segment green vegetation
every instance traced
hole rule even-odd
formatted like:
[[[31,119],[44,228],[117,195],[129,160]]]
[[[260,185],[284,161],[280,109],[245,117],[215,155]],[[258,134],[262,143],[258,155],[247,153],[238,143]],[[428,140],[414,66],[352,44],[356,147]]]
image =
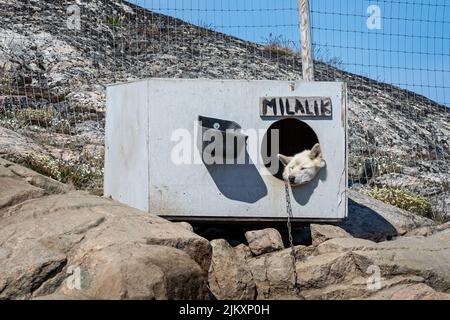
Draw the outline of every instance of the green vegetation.
[[[349,173],[352,179],[357,180],[363,178],[366,174],[370,177],[379,177],[383,175],[397,173],[403,173],[404,167],[402,159],[395,159],[389,158],[385,156],[379,155],[375,155],[369,158],[370,157],[359,155],[355,155],[349,154]]]
[[[124,26],[120,18],[112,16],[109,16],[107,19],[107,24],[110,26],[118,27],[122,27]]]
[[[37,109],[32,108],[20,109],[16,111],[15,115],[17,120],[28,124],[41,126],[42,127],[48,127],[52,125],[52,121],[56,114],[55,110],[51,107],[45,107],[43,108],[35,108]]]
[[[433,217],[432,209],[430,201],[427,198],[402,189],[392,188],[388,187],[380,188],[377,187],[364,193],[376,199],[395,206],[413,213],[419,214],[419,215],[431,218]]]
[[[56,161],[44,155],[34,154],[30,154],[22,159],[18,159],[18,162],[35,171],[41,174],[52,178],[59,181],[62,181],[62,174],[60,170],[59,166]]]
[[[39,173],[50,177],[60,182],[73,184],[77,189],[90,191],[95,194],[101,195],[103,187],[103,165],[98,161],[84,159],[77,162],[63,161],[58,159],[54,159],[44,155],[29,154],[24,159],[17,159],[17,162]]]
[[[0,113],[0,124],[8,129],[15,130],[31,126],[36,126],[46,128],[52,128],[55,132],[64,133],[70,133],[70,125],[69,121],[63,118],[60,112],[56,111],[51,105],[43,108],[27,108],[11,110],[7,110]]]

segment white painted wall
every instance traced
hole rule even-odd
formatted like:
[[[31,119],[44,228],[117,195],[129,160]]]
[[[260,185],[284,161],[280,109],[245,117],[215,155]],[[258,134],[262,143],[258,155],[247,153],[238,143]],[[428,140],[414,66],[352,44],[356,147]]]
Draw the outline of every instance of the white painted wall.
[[[105,176],[104,187],[106,196],[110,196],[118,201],[147,212],[149,208],[149,174],[148,170],[149,154],[148,118],[149,116],[147,82],[140,82],[107,87],[106,135],[105,162]]]

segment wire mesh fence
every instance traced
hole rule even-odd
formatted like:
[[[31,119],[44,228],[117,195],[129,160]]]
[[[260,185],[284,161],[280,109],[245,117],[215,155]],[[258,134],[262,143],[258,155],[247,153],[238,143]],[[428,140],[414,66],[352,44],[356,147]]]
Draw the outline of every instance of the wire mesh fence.
[[[2,156],[18,161],[59,180],[101,194],[104,146],[105,85],[151,77],[181,78],[297,80],[301,78],[301,65],[297,0],[198,0],[68,1],[9,1],[0,1],[0,116]],[[377,2],[345,0],[310,0],[315,65],[315,81],[347,81],[349,98],[349,183],[350,187],[401,207],[441,219],[449,212],[450,114],[450,7],[445,0],[429,1],[386,0]]]
[[[450,17],[448,4],[444,1],[379,1],[375,3],[368,1],[337,1],[317,0],[311,2],[312,25],[314,46],[334,62],[326,64],[327,71],[324,80],[342,79],[341,69],[357,76],[347,80],[350,90],[350,168],[357,171],[350,175],[350,185],[364,189],[376,198],[418,211],[434,210],[449,214],[449,132],[448,121],[449,117],[450,43]]]

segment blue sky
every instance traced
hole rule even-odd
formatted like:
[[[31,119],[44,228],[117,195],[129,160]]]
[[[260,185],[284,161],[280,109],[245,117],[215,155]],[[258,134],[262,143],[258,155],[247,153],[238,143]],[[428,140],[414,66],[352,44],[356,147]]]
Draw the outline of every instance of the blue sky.
[[[377,1],[355,0],[310,0],[312,16],[313,43],[323,59],[338,58],[342,61],[340,66],[345,70],[415,91],[450,107],[450,2],[446,0],[391,0]],[[130,0],[129,2],[199,25],[204,26],[251,41],[263,43],[270,38],[278,37],[291,46],[297,48],[299,44],[297,8],[297,0]],[[369,29],[366,24],[370,14],[366,11],[370,5],[376,5],[380,8],[381,20],[381,29]]]

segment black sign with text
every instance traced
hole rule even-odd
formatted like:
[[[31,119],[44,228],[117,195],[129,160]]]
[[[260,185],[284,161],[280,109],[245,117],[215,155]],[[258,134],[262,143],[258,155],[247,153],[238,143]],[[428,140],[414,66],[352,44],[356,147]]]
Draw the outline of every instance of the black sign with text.
[[[264,97],[260,99],[260,115],[264,117],[271,117],[275,116],[286,117],[292,116],[293,117],[332,117],[332,102],[330,97]]]

